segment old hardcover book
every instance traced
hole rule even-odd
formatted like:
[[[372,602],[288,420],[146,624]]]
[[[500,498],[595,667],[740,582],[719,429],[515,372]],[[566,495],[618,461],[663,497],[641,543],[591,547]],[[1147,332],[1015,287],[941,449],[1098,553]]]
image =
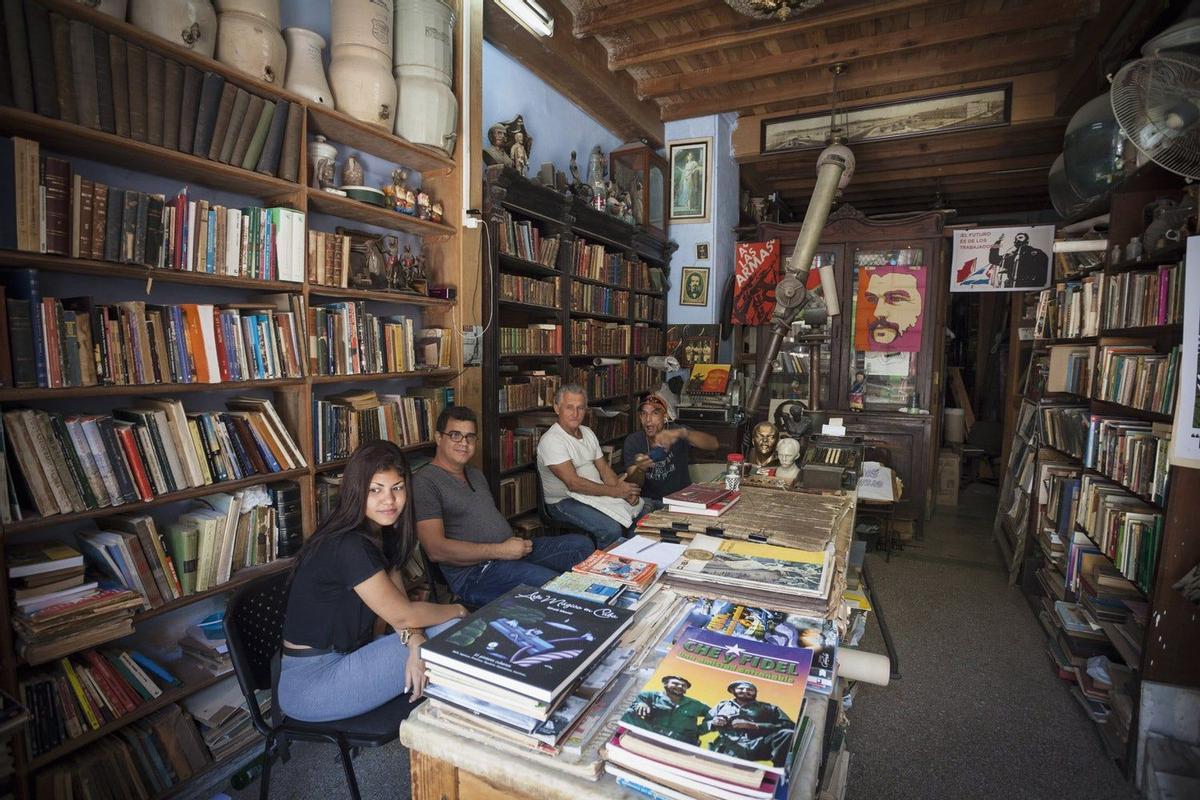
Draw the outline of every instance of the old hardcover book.
[[[0,137],[0,249],[16,250],[18,246],[17,215],[18,206],[16,143],[11,137]]]
[[[225,129],[221,132],[222,140],[218,159],[223,163],[228,164],[232,162],[232,156],[237,139],[249,108],[251,94],[240,87],[236,89],[236,94],[229,121]]]
[[[121,217],[121,231],[120,262],[125,263],[133,262],[136,249],[135,237],[136,233],[139,198],[140,192],[127,189],[124,193],[124,204]]]
[[[59,107],[57,95],[57,85],[49,16],[45,7],[31,0],[24,0],[24,12],[34,93],[35,108],[38,114],[54,118],[59,118]]]
[[[179,149],[180,134],[181,102],[184,90],[184,67],[172,59],[164,58],[163,64],[162,115],[162,145],[174,149]]]
[[[95,70],[95,35],[91,26],[78,20],[70,20],[69,25],[70,31],[73,75],[75,84],[77,123],[93,129],[100,129],[99,106]]]
[[[275,111],[275,102],[264,100],[263,108],[244,157],[240,163],[243,169],[254,169],[261,154]]]
[[[177,141],[178,149],[182,152],[193,152],[202,85],[204,75],[197,69],[189,65],[184,67],[182,84],[180,96],[178,137]]]
[[[209,139],[209,147],[206,153],[197,153],[205,156],[211,160],[219,160],[226,129],[229,127],[235,101],[238,94],[238,87],[231,83],[225,82],[222,88],[216,115],[214,119]]]
[[[93,44],[95,64],[92,74],[96,89],[99,121],[100,129],[109,133],[115,133],[113,97],[113,86],[109,46],[108,34],[98,29],[93,29]]]
[[[62,120],[73,123],[77,122],[70,44],[70,32],[68,20],[59,13],[50,13],[49,17],[55,69],[56,90],[59,109],[59,116]]]
[[[120,260],[121,246],[121,232],[124,202],[124,190],[116,187],[107,186],[106,215],[104,241],[103,260],[116,262]]]
[[[9,58],[8,64],[11,77],[13,99],[17,108],[31,112],[35,112],[35,97],[29,47],[25,24],[22,0],[3,0],[6,39]]]
[[[238,134],[231,157],[230,164],[240,166],[244,160],[266,104],[265,99],[257,95],[251,95],[246,114]]]
[[[291,105],[288,101],[279,100],[276,105],[269,130],[254,171],[273,176],[277,174],[280,158],[280,151],[282,146]]]
[[[70,198],[71,176],[71,167],[69,162],[52,156],[46,156],[43,163],[45,194],[46,252],[62,255],[69,255],[71,251],[70,234],[71,205]]]
[[[294,182],[298,180],[299,172],[303,110],[302,106],[293,103],[289,105],[287,121],[280,154],[278,176],[285,180]]]
[[[146,68],[145,87],[146,109],[146,141],[151,144],[160,146],[164,144],[163,131],[164,99],[164,60],[162,56],[151,50],[144,51]],[[133,86],[132,75],[130,85]]]
[[[128,99],[129,105],[129,136],[138,141],[147,141],[147,93],[149,80],[145,49],[128,42],[126,48]]]
[[[93,190],[90,258],[94,260],[102,260],[104,256],[105,240],[107,233],[107,204],[108,186],[95,181]]]
[[[206,72],[202,77],[197,115],[191,151],[198,156],[206,158],[210,149],[225,84],[225,79],[216,73]]]
[[[123,137],[130,137],[128,70],[127,59],[127,46],[124,39],[111,33],[108,38],[114,121],[115,134]]]
[[[93,243],[93,203],[95,186],[93,181],[81,178],[79,182],[78,215],[77,237],[72,254],[75,257],[87,258],[91,255]]]

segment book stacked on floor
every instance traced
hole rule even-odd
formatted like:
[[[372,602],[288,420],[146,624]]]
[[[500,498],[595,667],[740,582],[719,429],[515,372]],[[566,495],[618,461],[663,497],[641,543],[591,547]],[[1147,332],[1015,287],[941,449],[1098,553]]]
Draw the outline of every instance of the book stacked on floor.
[[[426,692],[446,707],[439,712],[461,719],[462,725],[485,728],[504,738],[554,753],[574,723],[628,663],[634,652],[613,645],[632,622],[632,612],[538,588],[524,586],[515,588],[450,629],[435,636],[422,647],[429,680]]]
[[[735,505],[741,498],[740,491],[726,489],[723,485],[703,484],[694,484],[663,497],[668,511],[680,513],[719,517]]]
[[[257,741],[261,741],[261,736],[254,727],[245,699],[236,680],[226,680],[215,684],[187,697],[182,703],[198,724],[200,734],[214,759],[219,762]],[[264,718],[269,718],[271,696],[269,691],[258,691],[256,695],[257,704]]]
[[[59,659],[53,670],[33,674],[22,680],[20,686],[23,700],[33,712],[34,720],[25,730],[27,748],[35,756],[46,754],[65,742],[82,736],[134,711],[141,705],[162,695],[165,690],[182,685],[173,675],[169,681],[141,666],[137,661],[146,657],[124,649],[113,648],[101,651],[89,649]]]
[[[762,800],[785,795],[789,781],[798,771],[813,733],[804,713],[806,682],[811,663],[812,651],[727,636],[699,628],[688,628],[683,632],[621,717],[619,728],[606,747],[606,770],[620,782],[646,795],[676,798],[727,798],[733,796]]]
[[[8,54],[13,66],[11,103],[21,110],[291,181],[298,179],[303,107],[285,100],[268,100],[227,81],[222,75],[184,64],[77,19],[69,19],[35,2],[4,4],[4,23],[11,41],[21,44]]]
[[[678,591],[704,597],[719,597],[745,605],[825,617],[834,569],[833,546],[813,552],[792,548],[696,534],[682,558],[666,570],[665,581]]]
[[[454,403],[449,390],[438,387],[412,387],[403,395],[378,395],[372,390],[354,391],[331,396],[313,403],[314,445],[320,463],[348,457],[362,443],[379,439],[390,441],[403,447],[432,442],[437,418],[443,408]]]
[[[51,800],[68,800],[79,797],[114,797],[148,800],[165,795],[171,787],[185,782],[212,764],[212,756],[201,737],[191,716],[175,704],[171,704],[77,752],[68,760],[59,760],[54,767],[39,771],[34,778],[36,797]]]
[[[3,505],[5,521],[23,518],[16,488],[25,489],[39,515],[48,516],[151,500],[157,495],[305,467],[306,461],[269,400],[252,396],[229,399],[227,412],[185,412],[181,401],[162,398],[143,399],[136,406],[115,410],[112,415],[65,415],[32,409],[15,409],[2,414],[7,454],[14,457],[19,470],[8,470],[9,477],[19,476],[21,482],[10,486],[8,502]]]

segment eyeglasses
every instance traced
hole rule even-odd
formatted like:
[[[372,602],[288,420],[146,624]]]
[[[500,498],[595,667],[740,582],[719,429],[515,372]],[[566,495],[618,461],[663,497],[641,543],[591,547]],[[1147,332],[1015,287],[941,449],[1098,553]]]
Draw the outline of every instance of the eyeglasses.
[[[453,443],[459,443],[464,441],[472,445],[476,443],[479,437],[477,433],[464,433],[456,430],[454,431],[439,431],[440,435],[447,436]]]

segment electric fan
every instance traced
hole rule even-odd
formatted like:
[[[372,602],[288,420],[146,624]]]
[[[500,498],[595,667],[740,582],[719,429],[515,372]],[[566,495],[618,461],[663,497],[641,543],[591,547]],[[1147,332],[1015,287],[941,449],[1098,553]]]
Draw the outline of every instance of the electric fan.
[[[1112,77],[1110,91],[1111,107],[1123,133],[1141,153],[1165,169],[1189,178],[1200,178],[1200,57],[1193,52],[1200,40],[1200,20],[1192,19],[1172,27],[1143,47],[1144,57],[1126,64]]]
[[[1125,157],[1126,148],[1120,127],[1111,108],[1108,95],[1100,95],[1085,104],[1072,116],[1065,131],[1063,156],[1065,176],[1070,188],[1084,205],[1101,197],[1122,181],[1132,166]]]

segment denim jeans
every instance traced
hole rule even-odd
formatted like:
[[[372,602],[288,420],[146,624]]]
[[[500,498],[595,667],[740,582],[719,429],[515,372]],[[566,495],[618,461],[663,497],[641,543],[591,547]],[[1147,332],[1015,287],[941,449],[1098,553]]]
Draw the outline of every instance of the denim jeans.
[[[394,699],[403,692],[409,650],[395,633],[387,633],[351,653],[329,653],[317,656],[282,656],[277,694],[280,709],[288,718],[309,722],[324,722],[343,719],[366,713]],[[456,624],[458,619],[427,628],[425,633],[430,637]]]
[[[555,519],[584,531],[592,536],[598,548],[604,549],[631,533],[633,526],[627,528],[612,518],[595,508],[570,497],[556,503],[546,505],[547,513]]]
[[[490,560],[468,567],[457,567],[443,564],[441,568],[451,588],[465,604],[476,607],[485,605],[516,586],[525,585],[539,587],[571,568],[592,553],[594,548],[590,540],[582,534],[566,534],[557,536],[534,537],[532,551],[521,560]]]

